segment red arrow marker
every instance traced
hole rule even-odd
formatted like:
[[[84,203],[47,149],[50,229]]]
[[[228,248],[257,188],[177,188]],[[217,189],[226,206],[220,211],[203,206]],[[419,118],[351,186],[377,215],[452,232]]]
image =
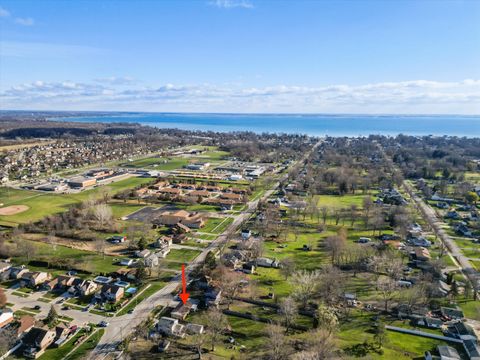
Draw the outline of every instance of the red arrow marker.
[[[184,305],[187,302],[190,294],[186,292],[186,283],[185,270],[185,266],[186,265],[182,264],[182,293],[179,294],[179,295]]]

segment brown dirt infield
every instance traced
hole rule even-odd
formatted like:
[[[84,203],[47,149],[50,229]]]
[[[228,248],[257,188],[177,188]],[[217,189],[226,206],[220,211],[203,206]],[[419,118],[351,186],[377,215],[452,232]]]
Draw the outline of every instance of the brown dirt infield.
[[[29,209],[29,207],[25,205],[10,205],[12,206],[8,206],[1,208],[0,209],[0,215],[3,216],[14,215],[25,211]]]

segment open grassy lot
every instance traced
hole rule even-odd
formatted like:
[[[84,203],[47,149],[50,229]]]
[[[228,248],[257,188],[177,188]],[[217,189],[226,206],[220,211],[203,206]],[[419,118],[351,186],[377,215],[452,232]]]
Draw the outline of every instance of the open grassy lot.
[[[352,205],[357,205],[358,209],[362,207],[363,199],[370,195],[360,194],[356,195],[346,195],[342,196],[328,195],[317,195],[316,198],[318,198],[318,207],[327,207],[331,209],[336,208],[348,208]]]
[[[220,234],[233,222],[233,218],[228,217],[226,218],[209,218],[207,221],[205,226],[199,230],[199,232],[206,233]]]
[[[200,252],[200,251],[185,249],[174,249],[170,251],[170,252],[167,256],[167,260],[180,262],[182,263],[186,263],[192,260],[201,253]]]
[[[41,242],[29,241],[36,249],[34,256],[32,256],[30,260],[48,261],[54,259],[70,260],[73,268],[90,272],[97,274],[109,273],[117,270],[120,266],[115,264],[121,257],[104,256],[93,252],[75,249],[59,245],[52,247],[53,246]],[[44,268],[41,270],[50,272],[54,275],[65,272],[65,270],[47,269]],[[18,263],[26,263],[29,261],[24,257],[17,257],[13,259]]]
[[[437,340],[394,332],[387,330],[387,340],[383,347],[383,354],[372,351],[368,351],[363,344],[366,341],[373,342],[373,333],[372,328],[373,324],[372,315],[368,313],[360,312],[353,312],[350,317],[351,320],[342,324],[338,335],[340,348],[346,352],[346,354],[353,358],[386,359],[409,359],[422,358],[425,351],[434,350],[437,345],[450,345]]]
[[[0,216],[0,224],[4,224],[10,226],[14,226],[23,223],[38,221],[46,216],[65,211],[72,205],[86,200],[92,197],[101,196],[102,193],[106,191],[111,195],[122,191],[131,188],[150,182],[152,178],[143,178],[133,177],[107,185],[88,190],[75,194],[54,194],[24,190],[0,188],[0,203],[15,205],[25,205],[30,208],[23,212],[14,215],[4,216]]]

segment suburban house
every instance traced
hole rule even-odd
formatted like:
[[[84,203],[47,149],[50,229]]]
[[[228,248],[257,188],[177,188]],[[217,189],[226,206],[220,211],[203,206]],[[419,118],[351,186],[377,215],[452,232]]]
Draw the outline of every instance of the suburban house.
[[[210,306],[217,306],[220,302],[222,298],[222,291],[219,289],[211,287],[205,292],[205,299],[206,303]]]
[[[185,335],[185,332],[184,325],[180,324],[178,320],[173,318],[167,317],[161,317],[156,325],[156,328],[159,333],[169,336],[175,336],[182,337],[182,339]]]
[[[10,309],[3,309],[1,313],[0,314],[0,328],[2,328],[13,321],[14,320],[13,311]]]
[[[71,286],[72,286],[76,278],[70,276],[60,275],[55,278],[47,283],[45,285],[46,288],[52,291],[62,291],[67,289]]]
[[[46,329],[34,327],[22,338],[22,342],[24,346],[24,350],[23,355],[28,358],[36,358],[40,356],[48,346],[52,344],[55,338],[56,332]]]
[[[154,247],[158,249],[162,249],[167,248],[171,246],[173,241],[171,237],[166,236],[162,236],[156,240],[154,244]]]
[[[459,321],[448,325],[447,332],[447,334],[453,337],[463,340],[471,340],[476,341],[477,339],[475,332],[470,326],[461,321]]]
[[[94,293],[98,289],[98,285],[93,281],[89,280],[83,280],[82,282],[75,286],[75,288],[78,294],[83,297],[88,296]]]
[[[164,252],[160,251],[159,252],[148,255],[143,261],[145,266],[151,268],[158,266],[159,262],[159,256],[157,255],[165,255],[160,257],[165,257],[166,255]]]
[[[440,310],[441,316],[447,319],[448,320],[460,320],[464,319],[464,315],[463,311],[458,309],[445,307],[441,307]]]
[[[175,319],[182,320],[184,320],[190,312],[191,308],[192,308],[190,304],[188,303],[185,304],[181,303],[171,312],[171,317]]]
[[[32,329],[35,324],[35,318],[32,316],[28,315],[24,315],[20,317],[20,318],[17,322],[12,325],[15,327],[17,338],[19,338]]]
[[[167,211],[162,213],[155,221],[157,224],[166,225],[175,225],[179,223],[190,228],[199,228],[205,225],[203,218],[200,214],[196,213],[190,213],[184,210],[179,210],[175,211]]]
[[[242,239],[244,240],[248,240],[250,237],[252,233],[251,232],[249,229],[243,229],[241,232]]]
[[[423,247],[418,247],[414,249],[414,255],[416,260],[425,262],[430,260],[431,258],[429,250]]]
[[[454,229],[457,234],[466,237],[472,237],[472,233],[471,230],[464,224],[460,223],[455,225]]]
[[[21,282],[30,287],[35,287],[44,283],[50,278],[50,274],[45,272],[26,272],[22,274],[21,278]]]
[[[205,224],[205,220],[204,220],[202,215],[200,214],[189,214],[191,215],[187,217],[181,221],[181,225],[182,224],[190,228],[197,229],[201,228],[206,225]]]
[[[136,277],[137,269],[131,269],[121,268],[114,272],[113,275],[117,278],[128,281],[135,281],[136,279]]]
[[[416,321],[416,325],[434,329],[441,329],[443,325],[443,321],[441,319],[429,317],[427,316],[428,317],[421,318]]]
[[[280,264],[276,259],[264,258],[263,256],[262,258],[258,258],[256,261],[256,265],[259,267],[274,268],[279,268]]]
[[[106,300],[110,302],[116,302],[121,299],[124,295],[124,288],[121,287],[116,285],[106,284],[101,289],[101,290],[100,294],[96,294],[96,296]]]
[[[10,279],[20,279],[23,275],[24,274],[29,272],[29,269],[28,269],[23,266],[19,266],[21,267],[11,267],[9,275],[10,275]]]
[[[143,258],[144,259],[149,256],[151,252],[149,251],[151,250],[145,249],[144,250],[138,251],[135,252],[135,256],[139,258]]]
[[[243,196],[241,194],[229,193],[223,193],[219,196],[223,199],[232,200],[236,202],[240,202],[243,200]]]

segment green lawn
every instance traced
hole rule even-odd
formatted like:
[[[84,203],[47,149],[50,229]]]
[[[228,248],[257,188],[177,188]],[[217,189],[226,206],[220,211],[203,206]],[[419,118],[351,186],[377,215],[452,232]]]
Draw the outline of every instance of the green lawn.
[[[77,194],[54,194],[11,189],[4,188],[0,188],[0,203],[12,205],[27,205],[29,209],[16,215],[0,216],[0,224],[14,226],[23,223],[38,221],[46,216],[65,211],[72,205],[86,200],[92,197],[100,196],[105,189],[112,195],[124,190],[148,183],[153,179],[149,178],[143,178],[133,177],[103,186],[81,192]]]
[[[328,195],[317,195],[318,201],[318,206],[320,207],[337,208],[348,208],[352,205],[356,205],[360,209],[363,203],[363,199],[368,195],[359,194],[357,195],[346,195],[342,196]]]
[[[233,218],[227,217],[229,218],[209,218],[207,221],[205,226],[198,231],[200,232],[217,234],[221,234],[233,221]]]
[[[37,260],[46,261],[52,258],[67,259],[72,261],[73,268],[88,271],[94,273],[109,273],[117,270],[120,266],[115,264],[121,257],[103,256],[93,252],[75,249],[59,245],[56,246],[55,251],[50,245],[40,242],[30,241],[36,247],[36,253],[33,257],[33,260]],[[23,257],[18,257],[13,259],[19,263],[25,263],[26,259]],[[42,270],[55,273],[55,270],[49,269],[44,269]],[[65,272],[60,269],[60,273]]]
[[[183,263],[187,263],[192,260],[197,256],[199,255],[201,251],[192,250],[186,249],[174,249],[172,250],[171,250],[166,259],[171,261],[175,261]]]
[[[104,329],[100,329],[95,332],[83,343],[66,359],[64,360],[68,360],[85,359],[88,352],[94,349],[100,340],[103,335],[105,331]]]

